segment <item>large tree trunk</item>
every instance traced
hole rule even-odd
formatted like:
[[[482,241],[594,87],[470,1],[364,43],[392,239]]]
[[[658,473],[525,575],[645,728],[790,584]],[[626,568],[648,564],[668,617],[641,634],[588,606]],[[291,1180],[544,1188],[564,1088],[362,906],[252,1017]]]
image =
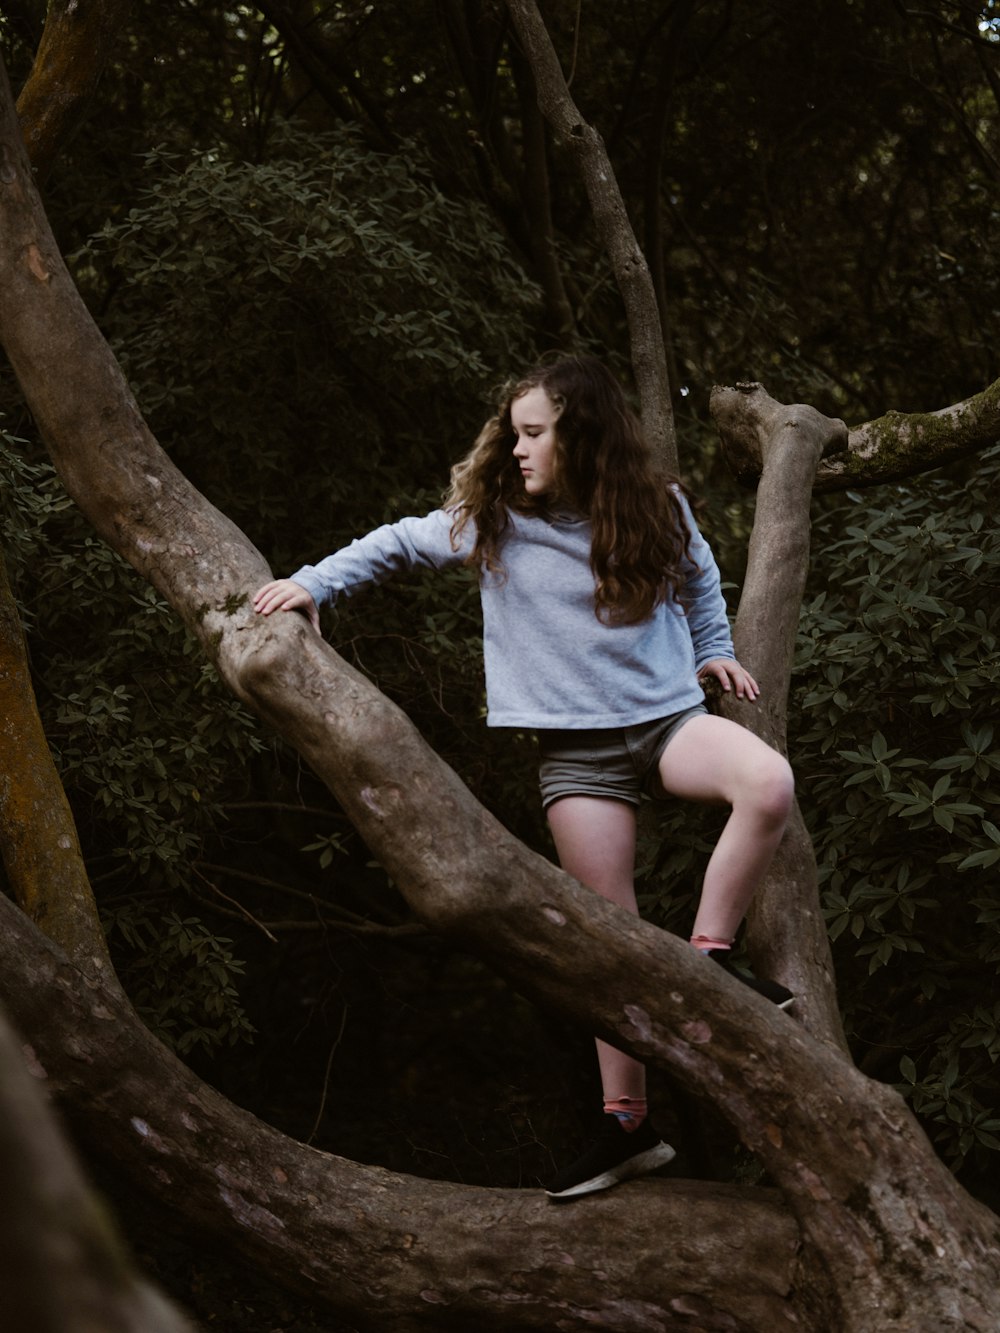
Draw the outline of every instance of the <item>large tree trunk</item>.
[[[819,1038],[751,994],[682,943],[607,904],[522,847],[482,809],[400,713],[296,616],[255,620],[247,598],[269,571],[243,535],[194,491],[158,448],[61,263],[32,184],[7,95],[0,116],[0,335],[61,477],[100,533],[162,591],[200,638],[233,690],[290,739],[328,784],[420,917],[492,962],[526,994],[667,1071],[696,1096],[714,1104],[761,1159],[799,1228],[802,1267],[786,1310],[807,1327],[826,1330],[996,1329],[1000,1316],[998,1219],[964,1195],[939,1162],[898,1095],[862,1077],[830,1040],[824,1003],[804,1009]],[[563,1215],[532,1194],[484,1193],[392,1177],[308,1154],[225,1105],[178,1066],[165,1078],[168,1057],[122,1015],[111,992],[88,995],[37,939],[30,946],[10,924],[21,950],[0,967],[21,1024],[59,1073],[51,1075],[86,1120],[89,1134],[201,1224],[232,1228],[287,1280],[308,1282],[318,1265],[357,1321],[385,1292],[369,1276],[394,1266],[400,1329],[433,1317],[438,1326],[669,1328],[684,1312],[707,1328],[728,1326],[676,1287],[669,1238],[684,1230],[686,1254],[704,1255],[720,1292],[727,1284],[703,1222],[719,1211],[670,1213],[680,1188],[687,1205],[702,1192],[663,1183],[642,1185]],[[604,1252],[618,1230],[659,1238],[604,1285]],[[332,1206],[350,1244],[328,1246],[309,1229],[315,1208],[335,1190]],[[776,606],[794,601],[804,572],[799,557],[769,571]],[[530,1246],[498,1248],[479,1228],[512,1220],[529,1224]],[[808,450],[825,448],[835,428],[795,412]],[[91,1003],[114,1019],[106,1047],[89,1035],[84,1012]],[[774,405],[755,429],[769,441],[784,432],[787,410]],[[725,1195],[748,1234],[757,1193]],[[547,1292],[573,1287],[554,1311]],[[755,1327],[728,1309],[729,1327]],[[807,504],[801,478],[792,491]]]

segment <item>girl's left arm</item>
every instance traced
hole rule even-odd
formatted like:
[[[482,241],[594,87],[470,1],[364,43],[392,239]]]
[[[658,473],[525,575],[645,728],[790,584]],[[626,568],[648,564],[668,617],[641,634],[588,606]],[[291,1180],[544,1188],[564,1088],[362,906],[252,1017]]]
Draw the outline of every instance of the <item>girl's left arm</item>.
[[[685,588],[688,622],[695,654],[695,664],[699,681],[708,676],[715,677],[725,692],[734,692],[738,698],[754,701],[759,695],[758,683],[735,658],[726,604],[721,587],[721,576],[711,549],[698,529],[685,499],[680,497],[691,534],[689,550],[690,570]]]
[[[737,698],[755,701],[760,692],[757,682],[738,661],[731,657],[713,659],[703,664],[698,671],[699,682],[704,683],[706,677],[711,676],[718,680],[724,692],[735,692]]]

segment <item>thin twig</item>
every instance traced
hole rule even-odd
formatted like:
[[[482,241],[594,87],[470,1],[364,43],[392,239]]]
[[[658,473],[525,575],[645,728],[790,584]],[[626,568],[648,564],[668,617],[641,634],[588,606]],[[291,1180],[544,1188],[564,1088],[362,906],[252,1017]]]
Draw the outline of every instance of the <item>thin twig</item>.
[[[277,939],[267,926],[256,918],[237,901],[226,894],[206,876],[202,874],[196,867],[192,867],[195,874],[199,877],[209,890],[225,901],[232,904],[240,916],[262,931],[271,942],[278,943]]]
[[[331,1069],[334,1056],[342,1039],[346,1024],[348,1007],[345,1003],[343,1010],[339,1031],[332,1045],[327,1059],[320,1102],[315,1121],[309,1134],[305,1141],[307,1146],[311,1144],[317,1132],[325,1110]]]

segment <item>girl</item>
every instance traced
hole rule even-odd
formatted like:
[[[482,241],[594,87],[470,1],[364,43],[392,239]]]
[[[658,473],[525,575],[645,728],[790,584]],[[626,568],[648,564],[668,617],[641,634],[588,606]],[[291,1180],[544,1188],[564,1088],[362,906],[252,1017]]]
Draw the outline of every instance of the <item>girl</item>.
[[[727,804],[732,810],[706,870],[691,944],[726,968],[734,935],[782,837],[793,796],[792,774],[784,758],[740,725],[707,712],[700,681],[713,676],[725,691],[752,702],[760,691],[751,675],[735,660],[717,566],[677,483],[658,466],[614,376],[594,357],[565,356],[544,363],[507,388],[468,456],[455,467],[444,508],[384,526],[317,564],[260,588],[254,599],[256,612],[303,611],[319,629],[319,606],[417,566],[442,568],[464,562],[479,571],[489,725],[535,729],[539,739],[541,795],[561,865],[570,875],[634,914],[636,811],[642,793]],[[647,1120],[645,1068],[628,1054],[597,1041],[606,1117],[599,1142],[548,1187],[553,1198],[578,1197],[655,1169],[674,1157]],[[786,988],[736,972],[735,976],[784,1008],[793,998]]]

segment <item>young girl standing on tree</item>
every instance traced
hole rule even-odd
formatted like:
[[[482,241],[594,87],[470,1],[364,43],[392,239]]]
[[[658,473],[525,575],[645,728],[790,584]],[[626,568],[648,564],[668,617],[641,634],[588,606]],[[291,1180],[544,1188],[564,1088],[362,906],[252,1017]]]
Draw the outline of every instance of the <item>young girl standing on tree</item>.
[[[750,674],[735,660],[717,566],[677,483],[659,467],[614,376],[594,357],[566,356],[544,363],[509,387],[467,457],[455,467],[443,509],[381,527],[316,565],[261,587],[253,601],[257,612],[303,611],[318,630],[320,606],[419,566],[439,569],[466,562],[479,572],[489,725],[534,730],[539,738],[541,795],[561,865],[575,879],[635,914],[636,811],[642,794],[727,804],[732,810],[707,867],[691,942],[708,959],[726,968],[735,933],[782,837],[793,796],[792,774],[784,758],[740,725],[707,712],[700,681],[713,676],[725,691],[752,702],[760,691]],[[606,1121],[597,1143],[548,1187],[554,1198],[577,1197],[654,1170],[674,1157],[647,1120],[645,1068],[632,1057],[598,1040]],[[733,971],[734,975],[782,1007],[793,998],[783,987]]]

